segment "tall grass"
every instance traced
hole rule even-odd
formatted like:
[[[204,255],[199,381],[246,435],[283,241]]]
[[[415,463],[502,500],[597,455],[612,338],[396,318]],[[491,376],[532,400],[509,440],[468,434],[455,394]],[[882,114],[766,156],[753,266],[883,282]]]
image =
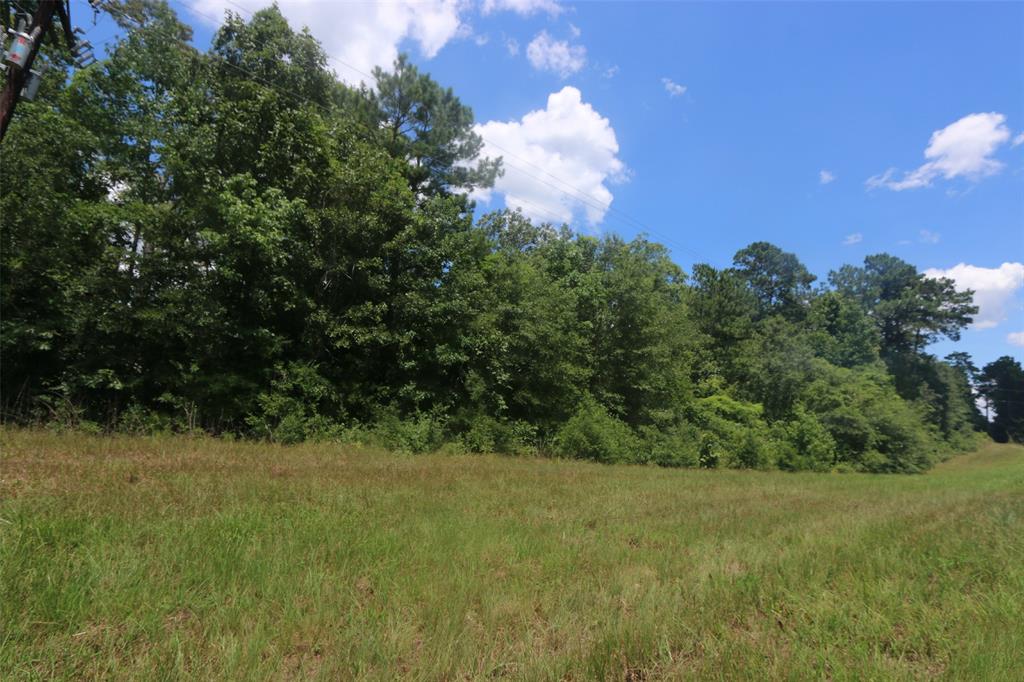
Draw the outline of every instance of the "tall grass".
[[[1024,653],[1024,447],[991,445],[946,463],[924,476],[891,476],[671,470],[491,456],[404,456],[328,445],[274,446],[196,438],[109,438],[9,429],[0,431],[0,678],[265,679],[618,679],[1020,679]]]

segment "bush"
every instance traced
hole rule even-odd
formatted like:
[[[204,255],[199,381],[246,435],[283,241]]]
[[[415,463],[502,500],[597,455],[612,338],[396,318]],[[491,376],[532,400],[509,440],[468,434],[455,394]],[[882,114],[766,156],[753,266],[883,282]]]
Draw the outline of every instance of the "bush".
[[[135,435],[153,435],[172,431],[172,419],[167,415],[148,409],[134,402],[119,415],[117,425],[117,430]]]
[[[361,430],[368,435],[368,440],[373,444],[391,450],[416,454],[435,451],[447,444],[447,419],[440,414],[418,412],[408,416],[401,416],[396,410],[390,409],[381,412],[374,423],[367,429]]]
[[[777,462],[780,469],[795,471],[800,470],[825,471],[834,466],[836,459],[836,443],[832,436],[816,416],[805,411],[801,406],[794,411],[793,417],[790,421],[779,424],[776,428],[775,440],[777,444]]]
[[[760,405],[737,400],[724,393],[719,393],[697,400],[692,411],[693,420],[703,431],[700,443],[699,458],[700,466],[711,468],[718,467],[743,468],[768,468],[774,465],[774,450],[767,425],[761,420],[762,410]]]
[[[844,369],[821,363],[816,368],[818,376],[807,388],[803,399],[807,409],[812,411],[836,443],[836,459],[840,462],[848,462],[861,471],[914,473],[927,469],[939,456],[939,435],[928,425],[921,410],[898,396],[891,377],[878,367]]]
[[[683,423],[666,429],[645,428],[641,431],[640,460],[666,467],[697,467],[700,463],[701,441],[701,433],[694,425]]]
[[[315,365],[303,363],[290,363],[276,366],[276,376],[271,383],[271,390],[260,394],[256,399],[260,410],[246,417],[246,424],[259,436],[275,442],[291,444],[307,440],[317,440],[335,437],[342,432],[336,420],[341,416],[340,399],[333,385],[319,373]]]
[[[554,444],[555,451],[562,456],[593,460],[605,463],[620,463],[637,461],[640,448],[640,442],[627,425],[609,414],[606,409],[591,398],[582,403],[575,415],[570,418],[557,433]]]

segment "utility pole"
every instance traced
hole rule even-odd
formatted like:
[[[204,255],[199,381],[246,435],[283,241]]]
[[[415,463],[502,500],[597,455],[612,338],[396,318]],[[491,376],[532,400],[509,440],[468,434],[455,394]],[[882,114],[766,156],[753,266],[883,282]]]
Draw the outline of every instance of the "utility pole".
[[[5,85],[0,95],[0,143],[3,140],[17,105],[42,41],[52,27],[54,14],[58,14],[69,48],[73,49],[75,42],[70,20],[68,0],[39,0],[31,24],[23,31],[32,39],[28,54],[21,66],[9,63]],[[16,37],[16,41],[22,38]]]

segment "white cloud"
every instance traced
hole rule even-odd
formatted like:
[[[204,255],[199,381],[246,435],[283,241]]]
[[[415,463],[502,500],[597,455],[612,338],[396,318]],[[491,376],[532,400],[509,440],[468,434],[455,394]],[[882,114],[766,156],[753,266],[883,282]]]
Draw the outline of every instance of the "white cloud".
[[[520,47],[519,43],[516,39],[512,38],[508,38],[505,42],[506,48],[510,56],[517,56],[520,51]]]
[[[1006,340],[1009,344],[1021,347],[1024,347],[1024,330],[1019,332],[1012,332],[1007,335]]]
[[[556,41],[545,31],[541,31],[529,44],[527,48],[527,58],[536,69],[557,73],[563,79],[579,71],[586,63],[586,48],[580,45],[571,45],[566,41]]]
[[[863,241],[863,237],[862,233],[853,233],[846,236],[842,242],[842,246],[849,246],[857,244]]]
[[[540,12],[545,12],[552,16],[557,16],[565,10],[556,0],[484,0],[481,11],[484,15],[499,11],[511,11],[523,16],[528,16]]]
[[[619,147],[611,123],[582,99],[581,91],[567,85],[560,91],[549,95],[546,108],[529,112],[518,121],[491,121],[474,128],[486,140],[482,155],[488,157],[504,156],[506,173],[496,181],[493,190],[476,192],[475,197],[486,202],[494,191],[504,196],[506,206],[521,209],[528,216],[536,220],[554,222],[569,222],[580,213],[592,227],[601,222],[613,199],[609,184],[624,181],[627,176],[626,167],[618,157]]]
[[[462,19],[473,9],[473,4],[464,0],[389,0],[385,2],[314,2],[310,0],[277,0],[277,6],[295,30],[308,26],[332,59],[331,66],[342,80],[352,84],[363,82],[372,83],[372,71],[375,66],[390,67],[401,49],[407,49],[410,43],[426,58],[432,58],[452,39],[472,37],[472,31]],[[196,16],[207,24],[219,26],[228,10],[248,16],[268,5],[267,0],[195,0],[192,4]],[[565,9],[555,0],[484,0],[481,10],[484,14],[502,11],[509,11],[526,16],[542,11],[556,17]],[[518,54],[519,46],[515,39],[508,39],[506,47],[512,55]],[[479,46],[487,42],[487,36],[477,36],[473,39]]]
[[[1016,147],[1024,143],[1024,132],[1021,132],[1014,137],[1011,143],[1011,147]]]
[[[610,79],[614,77],[619,73],[620,69],[617,65],[613,65],[607,69],[603,72],[603,78]]]
[[[666,91],[672,97],[682,96],[687,90],[687,86],[678,84],[668,77],[663,77],[661,80]]]
[[[836,179],[835,175],[831,172],[823,169],[824,170],[819,171],[819,180],[820,184],[824,185],[828,184],[832,182]]]
[[[939,243],[941,236],[940,234],[926,229],[921,229],[919,232],[919,239],[920,243],[935,244]]]
[[[489,35],[485,34],[479,34],[474,37],[474,43],[478,46],[485,46],[489,41]]]
[[[901,179],[895,179],[896,170],[892,168],[867,180],[866,184],[869,189],[884,187],[896,191],[930,186],[935,179],[941,177],[947,179],[962,177],[977,181],[983,177],[998,173],[1004,164],[992,157],[997,148],[1004,144],[1011,136],[1003,114],[991,112],[970,114],[940,130],[933,132],[929,144],[924,153],[927,161],[916,169],[905,173]]]
[[[979,313],[975,316],[973,327],[977,329],[984,329],[996,326],[1007,318],[1010,310],[1020,307],[1015,300],[1016,292],[1024,287],[1024,263],[1016,262],[1007,262],[996,268],[985,268],[962,263],[946,270],[933,268],[924,271],[925,276],[934,278],[943,277],[954,279],[957,290],[971,289],[975,291],[974,302],[979,308]]]
[[[308,26],[330,56],[337,60],[330,64],[342,79],[349,83],[370,82],[372,70],[375,66],[389,67],[398,55],[400,43],[412,41],[424,57],[433,58],[450,40],[464,34],[460,13],[465,9],[460,0],[393,0],[389,2],[311,2],[307,0],[277,0],[278,7],[294,29]],[[195,4],[199,16],[208,22],[221,23],[225,10],[237,11],[242,7],[250,14],[266,6],[266,0],[198,0]]]
[[[570,33],[573,38],[580,38],[582,31],[575,25],[570,22],[569,27]]]

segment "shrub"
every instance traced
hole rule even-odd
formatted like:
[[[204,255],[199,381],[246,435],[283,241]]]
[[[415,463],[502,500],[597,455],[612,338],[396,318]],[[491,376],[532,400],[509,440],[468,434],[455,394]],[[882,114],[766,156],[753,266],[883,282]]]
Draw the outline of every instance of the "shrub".
[[[119,414],[117,425],[117,430],[136,435],[153,435],[172,431],[172,421],[170,417],[142,406],[137,403],[133,403]]]
[[[701,438],[699,454],[700,466],[708,467],[753,468],[768,468],[774,465],[774,450],[770,445],[770,434],[766,424],[761,420],[762,410],[760,405],[737,400],[724,393],[717,393],[711,396],[697,400],[692,409],[693,420],[704,432]]]
[[[802,470],[825,471],[834,465],[836,458],[836,441],[816,416],[807,412],[799,406],[794,412],[793,417],[790,421],[779,424],[776,429],[775,440],[777,444],[777,461],[779,468],[787,470]]]
[[[921,410],[898,395],[891,377],[878,367],[869,367],[853,370],[835,367],[822,363],[816,367],[817,377],[807,388],[803,399],[807,409],[813,412],[836,443],[837,460],[850,463],[862,471],[915,473],[928,468],[939,456],[939,436],[933,427],[928,426]]]
[[[442,414],[418,412],[404,417],[392,408],[380,412],[375,421],[365,432],[370,442],[387,449],[415,454],[436,451],[447,443],[447,420]]]
[[[334,437],[341,431],[336,419],[341,416],[340,399],[333,385],[319,373],[315,365],[304,363],[290,363],[276,366],[276,376],[272,382],[270,391],[264,392],[257,397],[258,411],[246,417],[246,423],[259,436],[275,442],[290,443]]]
[[[686,422],[664,429],[657,429],[653,427],[647,427],[641,430],[640,460],[666,467],[697,467],[700,463],[701,441],[701,432],[694,426]]]
[[[556,436],[554,446],[557,453],[564,456],[591,460],[607,463],[619,463],[637,461],[640,445],[639,440],[626,424],[609,414],[607,410],[591,398],[583,402],[575,414],[561,427]]]

